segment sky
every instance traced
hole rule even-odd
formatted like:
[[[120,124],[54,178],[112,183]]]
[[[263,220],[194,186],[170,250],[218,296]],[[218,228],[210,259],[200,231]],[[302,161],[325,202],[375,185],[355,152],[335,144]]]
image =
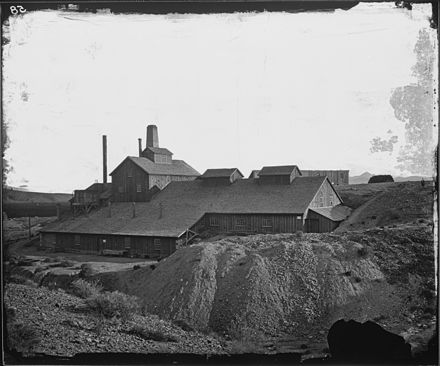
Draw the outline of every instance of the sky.
[[[102,182],[102,134],[108,135],[108,172],[112,171],[126,156],[138,156],[138,137],[145,143],[146,125],[158,125],[160,146],[172,151],[175,159],[183,159],[201,173],[210,168],[238,167],[245,176],[265,165],[297,165],[302,169],[349,169],[352,176],[368,171],[375,174],[411,175],[411,171],[396,168],[399,152],[408,137],[405,122],[397,118],[390,99],[394,90],[417,82],[413,69],[418,59],[414,49],[421,30],[428,32],[433,44],[427,53],[438,52],[434,29],[429,28],[430,4],[413,4],[413,11],[395,7],[393,3],[362,3],[348,11],[293,13],[276,12],[197,15],[193,14],[143,15],[88,14],[71,11],[38,11],[11,18],[3,29],[10,42],[3,47],[3,109],[10,145],[4,156],[13,169],[7,176],[7,184],[35,191],[71,193],[75,189],[83,189],[96,181]],[[395,135],[392,151],[372,152],[370,143],[375,137],[387,138]],[[434,149],[437,140],[435,100],[431,95],[432,112],[432,136],[425,142]]]

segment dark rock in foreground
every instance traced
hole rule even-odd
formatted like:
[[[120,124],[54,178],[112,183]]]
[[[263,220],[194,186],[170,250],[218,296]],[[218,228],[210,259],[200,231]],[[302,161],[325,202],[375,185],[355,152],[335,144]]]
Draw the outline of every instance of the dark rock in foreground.
[[[363,363],[406,363],[412,361],[411,352],[411,346],[405,342],[403,337],[387,331],[377,324],[371,321],[360,323],[353,320],[347,321],[341,319],[334,323],[330,329],[327,337],[330,351],[333,360],[336,361]]]

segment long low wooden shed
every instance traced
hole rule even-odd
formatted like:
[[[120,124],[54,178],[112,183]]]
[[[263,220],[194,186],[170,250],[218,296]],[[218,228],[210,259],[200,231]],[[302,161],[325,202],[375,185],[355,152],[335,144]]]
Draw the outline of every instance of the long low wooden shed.
[[[41,245],[64,251],[72,250],[89,253],[105,253],[105,251],[118,251],[127,255],[157,258],[168,256],[176,250],[177,241],[187,242],[206,231],[212,234],[221,233],[292,233],[297,231],[316,232],[331,232],[349,214],[349,210],[342,205],[342,200],[327,177],[303,177],[297,166],[284,166],[282,167],[264,167],[262,177],[244,179],[238,169],[210,169],[193,181],[175,181],[170,183],[152,198],[150,202],[117,202],[85,215],[63,220],[46,227],[41,232]]]

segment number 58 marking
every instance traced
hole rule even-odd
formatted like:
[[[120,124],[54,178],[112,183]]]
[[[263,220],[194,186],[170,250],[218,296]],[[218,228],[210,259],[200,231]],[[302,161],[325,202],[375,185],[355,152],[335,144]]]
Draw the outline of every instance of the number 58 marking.
[[[19,5],[17,6],[10,6],[11,13],[14,15],[16,15],[20,13],[25,13],[26,11],[26,10],[23,6]]]

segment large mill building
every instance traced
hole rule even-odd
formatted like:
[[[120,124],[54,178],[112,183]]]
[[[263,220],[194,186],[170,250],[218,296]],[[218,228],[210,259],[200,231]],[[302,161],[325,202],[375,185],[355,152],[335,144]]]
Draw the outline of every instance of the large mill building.
[[[202,175],[182,160],[174,160],[169,150],[159,147],[157,127],[149,125],[147,129],[147,147],[143,149],[139,140],[139,156],[126,158],[112,172],[112,188],[111,203],[83,215],[63,220],[41,229],[41,244],[54,250],[99,253],[114,251],[128,255],[155,258],[165,257],[174,252],[179,242],[186,244],[201,234],[234,233],[238,234],[312,232],[331,232],[349,215],[350,210],[342,204],[342,200],[327,176],[304,176],[297,165],[278,166],[265,166],[246,180],[237,168],[209,169]]]

